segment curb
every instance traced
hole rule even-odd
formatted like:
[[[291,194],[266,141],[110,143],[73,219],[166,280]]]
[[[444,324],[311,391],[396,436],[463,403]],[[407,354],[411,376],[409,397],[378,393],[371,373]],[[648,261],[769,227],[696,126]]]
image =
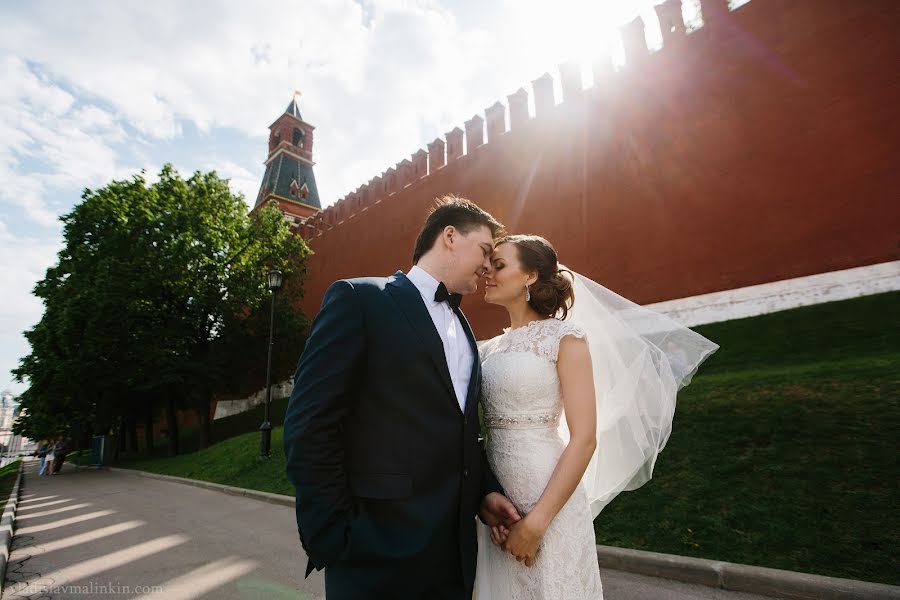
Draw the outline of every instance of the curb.
[[[730,590],[796,600],[900,600],[900,587],[883,584],[732,563],[615,547],[597,545],[598,562],[601,567]],[[117,467],[109,470],[125,472],[148,478],[184,484],[234,495],[256,499],[273,504],[295,507],[294,497],[197,480]]]
[[[148,478],[184,484],[225,493],[230,495],[247,497],[278,505],[295,507],[295,497],[236,487],[199,480],[159,474],[143,471],[118,467],[108,467],[112,471],[126,472]]]
[[[0,594],[2,594],[10,549],[14,533],[17,508],[21,485],[23,479],[24,461],[20,461],[20,466],[18,471],[17,478],[0,519]]]
[[[722,589],[797,600],[900,600],[900,587],[890,585],[762,567],[615,547],[597,545],[599,566],[617,570],[705,585]]]

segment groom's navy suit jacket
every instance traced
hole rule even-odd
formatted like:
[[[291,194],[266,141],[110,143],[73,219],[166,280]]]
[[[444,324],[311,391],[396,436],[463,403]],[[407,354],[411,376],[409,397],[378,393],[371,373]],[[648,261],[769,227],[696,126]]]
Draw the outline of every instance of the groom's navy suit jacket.
[[[298,366],[284,424],[284,443],[288,478],[296,488],[296,516],[301,542],[309,558],[306,575],[314,568],[340,566],[336,573],[351,565],[379,565],[372,576],[385,577],[384,569],[404,569],[401,580],[415,588],[418,578],[428,578],[430,569],[458,558],[467,590],[473,587],[476,557],[475,516],[485,493],[502,490],[487,464],[479,429],[478,407],[481,393],[481,369],[473,333],[461,312],[457,312],[475,357],[464,411],[459,409],[440,338],[418,290],[401,271],[388,278],[366,278],[337,281],[327,290]],[[354,578],[366,578],[365,570],[350,570]]]

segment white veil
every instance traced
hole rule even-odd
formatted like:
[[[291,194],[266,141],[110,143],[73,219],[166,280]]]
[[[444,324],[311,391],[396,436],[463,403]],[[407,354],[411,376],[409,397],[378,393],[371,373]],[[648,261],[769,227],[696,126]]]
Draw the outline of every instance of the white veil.
[[[597,447],[582,480],[594,518],[619,492],[637,489],[651,478],[657,457],[664,447],[672,430],[677,391],[689,384],[699,365],[718,349],[718,345],[669,318],[626,299],[595,282],[560,265],[560,270],[573,275],[575,302],[566,320],[582,327],[586,333],[593,366],[593,374],[597,404]],[[565,443],[569,440],[568,426],[563,416],[558,431]]]

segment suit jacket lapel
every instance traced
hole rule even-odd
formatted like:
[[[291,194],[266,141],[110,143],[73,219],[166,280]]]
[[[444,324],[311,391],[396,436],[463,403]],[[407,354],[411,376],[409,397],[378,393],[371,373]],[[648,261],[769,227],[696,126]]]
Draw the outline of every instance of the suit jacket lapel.
[[[457,309],[456,312],[461,322],[473,354],[473,364],[468,387],[465,410],[468,411],[477,404],[477,396],[480,385],[481,375],[481,367],[480,358],[475,337],[467,320],[461,310]]]
[[[419,291],[415,286],[402,272],[398,271],[395,275],[390,278],[386,288],[420,339],[428,354],[438,371],[451,396],[455,401],[456,397],[443,348],[443,343]]]

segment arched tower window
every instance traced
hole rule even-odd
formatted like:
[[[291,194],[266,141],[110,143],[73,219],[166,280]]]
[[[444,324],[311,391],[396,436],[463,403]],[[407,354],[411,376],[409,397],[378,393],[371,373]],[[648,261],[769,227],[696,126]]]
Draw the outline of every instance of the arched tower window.
[[[293,132],[292,144],[297,147],[302,148],[303,146],[303,139],[304,135],[303,131],[299,128],[294,127]]]

